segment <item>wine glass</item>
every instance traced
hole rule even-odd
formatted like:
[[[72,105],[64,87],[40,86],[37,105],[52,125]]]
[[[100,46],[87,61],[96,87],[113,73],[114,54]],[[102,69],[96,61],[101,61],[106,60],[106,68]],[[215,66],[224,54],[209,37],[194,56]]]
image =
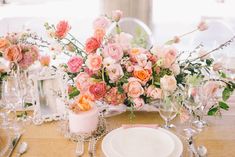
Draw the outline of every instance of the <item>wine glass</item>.
[[[172,120],[176,117],[177,113],[177,101],[174,101],[177,99],[173,98],[175,97],[171,95],[169,96],[164,96],[164,97],[160,103],[159,110],[160,116],[164,119],[165,123],[164,128],[169,129],[175,127],[173,124],[169,124],[171,120]]]

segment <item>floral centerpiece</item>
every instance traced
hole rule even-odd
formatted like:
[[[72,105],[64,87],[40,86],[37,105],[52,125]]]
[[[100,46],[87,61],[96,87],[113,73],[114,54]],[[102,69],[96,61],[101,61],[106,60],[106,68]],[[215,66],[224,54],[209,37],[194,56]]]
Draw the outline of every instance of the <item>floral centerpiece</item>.
[[[234,37],[230,40],[226,42],[214,49],[209,51],[204,50],[202,45],[200,45],[190,52],[186,58],[181,59],[181,55],[185,52],[180,52],[174,47],[184,36],[197,31],[204,31],[208,29],[206,22],[202,21],[195,30],[180,36],[176,36],[171,40],[167,41],[164,45],[156,45],[148,49],[135,39],[139,37],[134,37],[127,33],[122,31],[118,23],[123,14],[120,10],[112,11],[112,17],[102,16],[96,19],[93,23],[94,32],[92,36],[88,39],[84,45],[71,34],[69,32],[71,27],[67,21],[60,21],[56,26],[46,23],[45,26],[52,38],[62,45],[64,52],[71,56],[67,64],[61,65],[71,78],[72,86],[69,86],[70,98],[74,98],[78,95],[89,95],[93,101],[103,101],[111,105],[115,105],[124,104],[133,109],[139,109],[146,104],[161,99],[164,93],[171,93],[175,92],[177,88],[182,88],[187,84],[188,76],[191,76],[192,83],[199,77],[214,84],[221,82],[225,83],[221,86],[213,85],[215,86],[208,85],[208,90],[214,91],[213,87],[219,88],[223,88],[223,99],[217,104],[213,104],[208,113],[212,115],[220,113],[220,109],[228,110],[228,106],[225,102],[229,97],[235,88],[235,84],[231,80],[227,79],[221,68],[222,66],[214,61],[210,56],[210,54],[229,45],[233,41]],[[107,29],[111,23],[115,23],[116,27],[116,34],[106,34]],[[205,72],[210,74],[213,70],[218,75],[218,79],[207,79]]]

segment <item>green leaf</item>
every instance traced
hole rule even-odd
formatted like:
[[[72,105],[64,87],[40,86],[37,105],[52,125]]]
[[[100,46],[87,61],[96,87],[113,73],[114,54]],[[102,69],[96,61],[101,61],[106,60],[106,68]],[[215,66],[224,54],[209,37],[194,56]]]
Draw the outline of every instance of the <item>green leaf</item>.
[[[218,107],[214,107],[210,109],[207,114],[211,116],[213,115],[217,115],[216,114],[218,110]]]
[[[24,103],[24,108],[26,108],[32,106],[34,104],[27,102]]]
[[[207,66],[211,66],[213,62],[213,59],[206,59],[206,62]]]
[[[222,93],[223,101],[227,101],[231,95],[233,90],[234,89],[230,89],[226,87],[223,91]]]
[[[73,87],[73,91],[69,94],[69,99],[71,99],[75,97],[80,94],[80,91],[75,87],[74,89]]]
[[[220,101],[219,104],[220,108],[225,109],[223,110],[228,110],[229,108],[229,106],[224,102]]]
[[[224,72],[220,71],[219,73],[222,78],[227,78],[226,74]]]
[[[121,94],[125,91],[124,90],[121,85],[119,86],[118,87],[118,93]]]

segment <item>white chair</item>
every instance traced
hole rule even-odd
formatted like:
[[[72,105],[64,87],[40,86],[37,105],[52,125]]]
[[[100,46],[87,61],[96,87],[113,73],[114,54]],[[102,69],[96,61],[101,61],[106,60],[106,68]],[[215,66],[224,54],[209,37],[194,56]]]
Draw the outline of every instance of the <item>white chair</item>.
[[[136,30],[140,28],[141,29],[146,33],[147,37],[147,48],[149,48],[153,45],[154,41],[153,42],[152,32],[148,26],[143,22],[139,20],[134,18],[133,18],[128,17],[124,18],[119,21],[119,25],[120,25],[122,31],[130,34],[133,36],[136,36]],[[109,28],[107,32],[107,35],[112,34],[116,34],[116,30],[115,30],[116,25],[114,22]]]

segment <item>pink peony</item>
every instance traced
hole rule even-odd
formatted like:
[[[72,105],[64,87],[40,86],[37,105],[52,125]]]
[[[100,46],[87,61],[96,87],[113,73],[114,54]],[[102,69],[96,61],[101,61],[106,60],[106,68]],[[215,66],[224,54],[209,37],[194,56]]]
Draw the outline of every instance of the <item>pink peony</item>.
[[[116,11],[112,11],[112,20],[113,20],[117,22],[120,20],[123,15],[123,12],[120,10],[114,10]]]
[[[120,64],[114,64],[110,65],[108,68],[107,66],[107,70],[110,80],[113,82],[117,82],[123,75],[124,77],[124,74],[122,68]]]
[[[123,51],[119,44],[112,43],[114,44],[109,44],[106,46],[105,47],[103,51],[103,56],[106,57],[110,57],[115,60],[118,61],[122,59],[123,55]]]
[[[6,60],[10,61],[14,61],[19,62],[22,58],[23,57],[22,54],[22,50],[20,46],[21,45],[13,45],[11,46],[6,49],[5,50],[3,55]]]
[[[50,56],[46,55],[45,56],[41,56],[39,59],[40,62],[42,66],[49,66],[50,62]]]
[[[63,21],[65,20],[61,21],[57,24],[55,34],[56,37],[60,39],[64,38],[70,30],[71,28],[67,21]]]
[[[128,96],[133,98],[137,98],[141,95],[144,94],[144,90],[141,85],[139,81],[137,81],[139,80],[133,77],[132,77],[128,79],[127,91]]]
[[[131,48],[131,44],[133,37],[133,36],[127,33],[121,32],[120,34],[116,34],[115,37],[115,42],[117,43],[122,47],[123,51],[126,51],[130,49]]]
[[[82,57],[78,56],[75,56],[71,57],[67,63],[69,71],[72,73],[74,73],[79,72],[82,66],[83,62],[83,61]]]
[[[23,56],[19,63],[19,65],[20,67],[25,69],[32,65],[37,59],[38,61],[39,55],[39,51],[37,47],[35,46],[21,45],[22,52]]]
[[[89,88],[90,93],[93,95],[96,100],[104,97],[106,93],[106,84],[104,82],[100,82],[98,83],[92,84]]]
[[[157,89],[154,85],[150,85],[147,89],[146,93],[148,97],[150,97],[154,99],[161,99],[162,97],[162,89],[158,88]]]
[[[161,78],[160,81],[161,89],[164,91],[169,92],[173,92],[175,91],[177,87],[177,83],[175,78],[174,76],[164,75],[165,76]]]
[[[85,72],[81,72],[77,75],[75,83],[78,90],[82,93],[86,93],[88,90],[91,84],[92,84],[90,76]]]
[[[198,25],[198,27],[197,27],[199,31],[204,31],[208,29],[208,26],[206,22],[205,21],[201,21]]]
[[[134,108],[138,110],[142,108],[145,104],[143,99],[141,98],[135,98],[133,99],[134,107]]]
[[[100,69],[102,65],[102,57],[100,55],[96,54],[89,54],[85,63],[88,68],[94,71],[96,71]]]
[[[85,44],[85,51],[88,53],[95,53],[96,50],[100,47],[100,43],[96,38],[92,37],[90,38],[88,38]]]
[[[118,92],[118,88],[116,87],[111,88],[106,94],[105,97],[105,102],[106,102],[112,105],[116,105],[123,104],[126,98],[126,97],[125,93],[122,93],[122,94]]]
[[[105,17],[100,17],[94,20],[96,21],[93,22],[93,26],[94,30],[99,29],[104,29],[105,31],[106,27],[107,29],[110,24],[110,21]]]

